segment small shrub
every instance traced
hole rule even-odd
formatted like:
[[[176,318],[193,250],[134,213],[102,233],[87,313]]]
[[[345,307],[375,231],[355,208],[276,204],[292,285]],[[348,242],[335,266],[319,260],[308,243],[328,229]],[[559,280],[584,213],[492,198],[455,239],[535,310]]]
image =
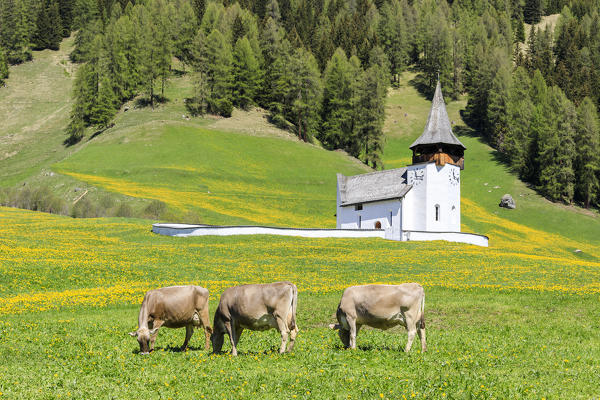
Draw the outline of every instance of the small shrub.
[[[152,200],[150,204],[144,209],[144,214],[149,218],[160,219],[166,209],[166,205],[164,202],[157,200]]]
[[[90,218],[97,217],[98,213],[97,206],[88,198],[84,197],[77,202],[71,209],[71,216],[74,218]]]
[[[119,217],[128,218],[132,217],[134,215],[133,208],[127,203],[121,203],[117,208],[116,213],[115,211],[115,216]]]

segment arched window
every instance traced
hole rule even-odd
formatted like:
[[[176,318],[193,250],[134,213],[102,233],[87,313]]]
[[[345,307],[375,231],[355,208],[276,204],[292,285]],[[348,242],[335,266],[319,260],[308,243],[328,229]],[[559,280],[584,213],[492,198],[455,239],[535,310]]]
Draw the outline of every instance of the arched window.
[[[375,224],[375,229],[381,229],[381,222],[379,221],[378,220]]]
[[[441,205],[437,204],[435,206],[435,221],[439,221],[440,219],[440,206]]]

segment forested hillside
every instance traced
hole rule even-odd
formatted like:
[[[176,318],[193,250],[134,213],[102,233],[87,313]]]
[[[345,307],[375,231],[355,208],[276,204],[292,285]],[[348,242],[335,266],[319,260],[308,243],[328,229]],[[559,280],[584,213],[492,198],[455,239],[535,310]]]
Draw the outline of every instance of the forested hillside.
[[[291,131],[304,141],[316,140],[327,149],[342,149],[374,168],[382,168],[383,132],[386,89],[398,82],[399,74],[410,68],[418,73],[414,83],[424,94],[430,94],[438,75],[447,98],[468,97],[462,118],[503,155],[512,169],[549,199],[588,206],[598,204],[599,136],[598,112],[600,97],[600,1],[596,0],[459,1],[357,0],[279,0],[230,2],[198,0],[32,0],[24,1],[6,0],[0,7],[0,80],[8,77],[7,65],[31,60],[31,49],[56,49],[61,38],[76,30],[75,47],[70,56],[79,65],[73,91],[74,104],[66,131],[70,145],[80,141],[89,126],[102,130],[112,125],[116,114],[124,103],[136,97],[139,104],[151,107],[169,101],[164,92],[174,74],[193,74],[193,93],[185,100],[190,115],[210,113],[230,116],[233,108],[247,109],[256,104],[269,111],[271,122]],[[541,30],[532,25],[525,44],[525,22],[536,24],[542,15],[561,12],[556,24]]]

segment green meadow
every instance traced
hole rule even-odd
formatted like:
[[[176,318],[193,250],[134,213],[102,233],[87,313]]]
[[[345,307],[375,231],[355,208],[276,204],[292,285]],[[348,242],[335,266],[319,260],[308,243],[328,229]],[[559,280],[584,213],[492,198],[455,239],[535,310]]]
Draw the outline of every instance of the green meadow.
[[[489,235],[490,248],[443,242],[403,243],[372,239],[314,239],[261,236],[174,238],[151,234],[153,220],[129,218],[74,218],[0,207],[0,398],[20,399],[91,398],[354,398],[551,399],[599,397],[599,363],[600,226],[596,212],[548,202],[516,178],[491,148],[464,126],[459,113],[466,99],[447,104],[455,132],[467,148],[461,186],[463,231]],[[65,58],[71,42],[65,41],[60,52],[37,52],[34,62],[12,68],[8,86],[0,90],[0,138],[0,188],[46,186],[72,202],[85,188],[97,202],[107,196],[141,209],[155,199],[167,205],[161,220],[185,220],[213,224],[255,224],[309,227],[334,227],[336,173],[359,174],[369,170],[341,152],[328,152],[271,126],[262,111],[236,112],[232,118],[188,118],[183,100],[189,92],[189,76],[172,77],[166,94],[169,101],[153,109],[137,107],[134,100],[116,116],[115,126],[103,132],[89,132],[82,142],[69,148],[63,145],[73,67]],[[213,355],[202,348],[203,332],[195,332],[188,352],[178,352],[185,331],[161,329],[154,354],[140,357],[137,342],[126,334],[136,328],[139,306],[146,290],[172,284],[199,284],[211,290],[211,314],[223,289],[233,285],[280,280],[295,281],[299,290],[298,318],[300,331],[293,353],[278,355],[279,339],[276,332],[243,332],[237,359],[225,354]],[[417,281],[425,287],[428,352],[420,354],[418,338],[411,353],[401,352],[407,338],[404,329],[360,331],[357,351],[343,350],[336,333],[328,329],[344,287],[366,283],[395,283]],[[384,162],[388,169],[410,164],[409,145],[422,131],[431,104],[409,83],[415,76],[406,72],[399,88],[389,91]],[[518,204],[515,211],[497,207],[503,193],[511,193]],[[46,84],[43,76],[56,76]]]

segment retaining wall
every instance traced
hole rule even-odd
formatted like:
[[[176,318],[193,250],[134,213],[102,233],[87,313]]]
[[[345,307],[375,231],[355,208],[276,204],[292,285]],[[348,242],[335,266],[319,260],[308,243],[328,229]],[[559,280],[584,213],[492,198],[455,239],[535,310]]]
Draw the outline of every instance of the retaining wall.
[[[389,229],[318,229],[288,228],[257,226],[225,226],[205,225],[171,224],[158,223],[152,225],[152,231],[157,234],[180,237],[213,235],[220,236],[266,234],[272,235],[293,236],[317,238],[368,238],[373,237],[393,240],[412,241],[446,240],[446,241],[467,243],[487,247],[489,239],[485,236],[467,233],[455,232],[434,232],[402,231],[399,238],[393,237],[393,232]]]

